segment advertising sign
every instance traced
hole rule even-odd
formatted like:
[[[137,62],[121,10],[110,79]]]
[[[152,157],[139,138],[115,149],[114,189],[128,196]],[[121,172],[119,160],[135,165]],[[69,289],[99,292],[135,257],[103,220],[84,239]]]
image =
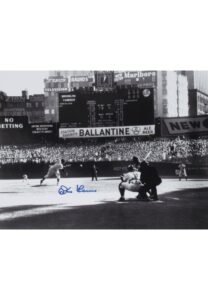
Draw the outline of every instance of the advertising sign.
[[[60,87],[56,88],[55,87],[51,88],[45,88],[44,91],[47,92],[61,92],[68,91],[68,88],[66,87]]]
[[[71,89],[77,88],[75,89],[83,88],[92,87],[93,85],[93,79],[92,77],[84,76],[72,76],[70,81]]]
[[[47,81],[47,83],[67,83],[68,81],[68,79],[66,78],[49,78],[45,81]]]
[[[132,84],[136,85],[139,87],[143,87],[147,86],[151,87],[156,86],[157,80],[157,72],[155,71],[125,71],[127,72],[122,72],[116,73],[114,78],[118,85],[119,84],[125,85]]]
[[[112,89],[114,84],[114,72],[110,71],[96,71],[95,74],[95,85],[97,89]]]
[[[54,124],[31,124],[30,126],[32,135],[49,134],[53,134],[54,132]]]
[[[149,125],[145,126],[134,126],[112,127],[105,127],[83,128],[60,128],[59,131],[59,137],[64,139],[73,138],[89,138],[96,137],[94,138],[103,137],[116,137],[135,136],[139,136],[154,135],[155,133],[155,125]]]
[[[77,83],[84,82],[88,82],[93,80],[94,79],[87,77],[89,76],[71,76],[71,82],[77,82],[75,83],[79,82]]]
[[[45,86],[44,91],[47,92],[63,92],[68,91],[68,78],[49,78],[44,81],[45,82]]]
[[[204,115],[206,116],[190,117],[170,118],[164,119],[163,121],[168,130],[169,134],[179,135],[182,134],[189,133],[204,132],[208,132],[208,115]]]

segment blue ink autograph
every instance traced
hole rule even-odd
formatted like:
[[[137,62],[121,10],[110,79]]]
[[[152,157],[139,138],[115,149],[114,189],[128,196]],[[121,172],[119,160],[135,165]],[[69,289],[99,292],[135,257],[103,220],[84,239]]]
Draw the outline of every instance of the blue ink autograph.
[[[58,192],[60,195],[64,195],[68,193],[73,193],[72,188],[70,187],[66,187],[65,185],[61,185],[59,189],[58,188]],[[76,192],[80,193],[82,192],[86,193],[84,192],[97,192],[97,190],[91,189],[85,189],[85,186],[83,185],[76,185]]]
[[[63,185],[62,184],[58,190],[58,193],[61,195],[63,195],[67,193],[72,193],[71,187],[67,187]]]
[[[97,192],[97,190],[89,190],[85,189],[84,185],[77,185],[76,187],[76,191],[79,192]]]

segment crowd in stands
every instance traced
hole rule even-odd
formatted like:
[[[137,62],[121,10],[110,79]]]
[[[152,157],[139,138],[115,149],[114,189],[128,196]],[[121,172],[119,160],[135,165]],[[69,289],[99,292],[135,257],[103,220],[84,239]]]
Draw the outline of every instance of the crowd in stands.
[[[52,163],[59,158],[62,158],[70,162],[101,161],[120,161],[118,160],[130,161],[133,156],[138,156],[141,161],[150,150],[152,152],[148,159],[150,162],[173,161],[200,159],[208,158],[208,138],[202,137],[195,139],[190,139],[183,137],[179,137],[172,140],[167,138],[147,139],[136,138],[128,139],[123,138],[119,139],[104,140],[100,139],[95,140],[91,139],[91,140],[74,141],[56,144],[45,144],[9,145],[0,145],[0,163],[2,164],[23,162],[22,163],[32,162],[39,163]]]

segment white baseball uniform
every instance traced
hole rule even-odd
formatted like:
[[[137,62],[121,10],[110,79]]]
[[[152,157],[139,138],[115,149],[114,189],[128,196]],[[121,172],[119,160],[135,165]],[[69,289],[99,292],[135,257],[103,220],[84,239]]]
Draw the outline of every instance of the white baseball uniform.
[[[48,178],[53,176],[54,175],[58,178],[60,178],[60,171],[58,170],[63,169],[63,163],[62,165],[61,160],[58,160],[54,165],[50,166],[48,171],[46,175],[45,174],[45,178]]]
[[[123,182],[121,184],[121,188],[125,188],[123,189],[134,192],[138,192],[141,186],[140,177],[141,173],[137,171],[132,171],[134,172],[129,172],[124,174],[123,177]]]

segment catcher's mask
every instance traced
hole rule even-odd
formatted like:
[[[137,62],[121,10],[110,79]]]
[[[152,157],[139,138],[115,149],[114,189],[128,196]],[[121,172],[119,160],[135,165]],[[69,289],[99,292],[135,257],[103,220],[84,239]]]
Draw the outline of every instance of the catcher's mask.
[[[130,164],[127,168],[129,172],[130,172],[134,171],[134,167],[131,165]]]

